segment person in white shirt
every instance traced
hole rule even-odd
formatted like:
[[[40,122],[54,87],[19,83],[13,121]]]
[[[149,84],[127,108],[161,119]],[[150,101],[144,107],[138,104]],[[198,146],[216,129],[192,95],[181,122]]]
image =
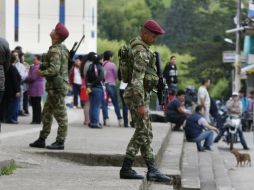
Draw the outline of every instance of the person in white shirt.
[[[204,116],[207,122],[209,123],[211,122],[210,119],[210,106],[211,102],[209,94],[207,89],[209,88],[210,84],[210,79],[209,79],[205,78],[207,79],[202,79],[201,84],[201,85],[198,90],[198,105],[200,105],[204,107],[205,111]]]
[[[82,81],[80,70],[81,63],[82,57],[83,56],[78,56],[75,60],[75,62],[71,70],[70,77],[70,84],[72,88],[73,96],[73,102],[74,108],[77,108],[78,106],[78,97],[80,96],[80,92]],[[83,107],[82,101],[81,103],[81,107]]]
[[[13,52],[11,53],[16,55],[17,52],[15,67],[17,68],[17,69],[21,77],[21,89],[19,103],[19,107],[17,111],[19,113],[22,115],[24,115],[23,112],[23,94],[25,90],[24,87],[24,82],[28,75],[28,72],[24,64],[20,62],[19,55],[17,50],[11,51]]]

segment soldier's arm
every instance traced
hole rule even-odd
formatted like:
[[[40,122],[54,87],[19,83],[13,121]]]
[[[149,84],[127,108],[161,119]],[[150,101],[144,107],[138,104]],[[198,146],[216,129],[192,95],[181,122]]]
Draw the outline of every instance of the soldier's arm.
[[[143,81],[148,63],[149,63],[149,59],[146,51],[145,50],[141,50],[137,52],[134,52],[134,61],[132,78],[131,83],[133,87],[133,97],[135,97],[133,100],[137,106],[141,106],[145,105],[144,98],[144,90]]]
[[[60,52],[58,50],[54,50],[54,49],[50,51],[50,59],[48,64],[49,64],[47,68],[45,70],[41,70],[42,77],[43,76],[55,76],[59,74],[60,69],[61,65],[61,61]]]

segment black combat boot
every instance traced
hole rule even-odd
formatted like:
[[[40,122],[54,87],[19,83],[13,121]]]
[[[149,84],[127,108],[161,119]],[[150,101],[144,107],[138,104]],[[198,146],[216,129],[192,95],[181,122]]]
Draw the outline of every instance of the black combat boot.
[[[29,144],[30,147],[41,148],[45,148],[45,139],[41,138],[38,139],[34,142]]]
[[[148,167],[147,178],[148,181],[163,182],[172,184],[173,181],[172,178],[169,177],[163,174],[156,168],[154,160],[148,160],[150,161],[146,161],[147,167]]]
[[[123,179],[144,179],[144,176],[137,174],[137,172],[131,168],[133,163],[133,160],[129,159],[125,157],[123,163],[122,167],[120,171],[120,178]]]
[[[57,141],[53,143],[52,144],[47,146],[46,148],[48,149],[57,150],[63,150],[64,148],[64,142]]]

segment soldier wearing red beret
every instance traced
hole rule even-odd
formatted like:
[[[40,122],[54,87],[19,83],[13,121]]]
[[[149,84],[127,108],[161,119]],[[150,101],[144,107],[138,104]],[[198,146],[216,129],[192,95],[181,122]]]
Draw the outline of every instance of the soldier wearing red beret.
[[[151,90],[155,89],[158,83],[158,78],[156,73],[155,58],[155,54],[150,49],[150,45],[154,44],[158,36],[164,34],[165,32],[161,26],[155,20],[146,20],[144,23],[139,36],[131,41],[130,45],[133,57],[132,62],[129,68],[132,68],[131,74],[128,76],[132,76],[128,83],[128,85],[124,93],[124,100],[130,110],[133,124],[135,128],[135,132],[127,147],[126,153],[120,173],[120,178],[125,179],[143,179],[143,176],[138,174],[135,170],[132,169],[132,165],[136,155],[140,149],[141,154],[145,161],[148,169],[147,176],[147,181],[168,182],[172,182],[172,179],[163,174],[156,168],[154,159],[153,150],[151,146],[153,134],[152,131],[152,127],[149,118],[149,98]],[[121,78],[128,78],[130,77],[124,76]],[[126,74],[130,74],[127,71]],[[121,74],[125,75],[125,72]]]
[[[69,52],[65,45],[61,43],[70,35],[67,29],[62,23],[58,23],[55,28],[50,34],[52,45],[49,49],[46,55],[45,62],[42,63],[39,70],[37,74],[46,78],[46,90],[48,94],[43,110],[42,115],[42,119],[43,127],[41,131],[38,139],[34,142],[30,144],[31,147],[42,148],[54,149],[59,150],[64,149],[64,143],[67,133],[68,122],[67,118],[67,114],[64,99],[69,89],[68,78],[68,66]],[[56,141],[50,145],[46,147],[45,141],[48,136],[50,132],[53,119],[53,115],[54,116],[59,126]]]

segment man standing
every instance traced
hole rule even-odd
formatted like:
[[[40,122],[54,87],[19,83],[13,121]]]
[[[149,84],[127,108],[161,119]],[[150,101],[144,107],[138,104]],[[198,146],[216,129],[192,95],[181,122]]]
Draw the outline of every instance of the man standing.
[[[5,74],[9,65],[10,59],[10,51],[8,42],[3,38],[0,37],[0,107],[0,123],[3,116],[2,113],[5,110],[1,110],[4,107],[1,104],[4,95],[5,85]],[[0,124],[0,131],[1,129],[1,122]]]
[[[42,119],[43,127],[40,133],[39,139],[29,145],[32,147],[43,148],[45,147],[45,141],[48,136],[50,132],[54,116],[59,126],[56,141],[52,144],[46,147],[49,149],[64,149],[64,143],[67,133],[68,122],[67,118],[67,114],[64,99],[66,95],[69,88],[68,83],[68,66],[69,52],[65,45],[61,43],[68,37],[69,33],[66,27],[62,23],[58,23],[55,28],[50,34],[52,45],[49,49],[47,53],[45,62],[42,63],[39,70],[37,74],[46,78],[46,89],[48,96],[43,109],[42,115]]]
[[[207,79],[202,79],[201,84],[201,85],[198,90],[198,105],[204,106],[202,107],[206,110],[203,111],[205,111],[204,116],[207,122],[210,123],[210,107],[211,101],[210,103],[210,98],[209,94],[207,90],[209,88],[210,84],[210,79],[205,78]]]
[[[169,89],[172,91],[176,92],[177,90],[177,81],[178,83],[177,76],[177,71],[176,60],[176,56],[171,56],[170,59],[169,63],[166,65],[163,73],[163,76],[166,80],[168,86],[168,90]]]
[[[122,167],[120,171],[120,179],[143,179],[142,175],[137,174],[137,172],[131,168],[136,155],[140,149],[141,154],[145,161],[148,168],[147,176],[147,180],[151,181],[166,182],[171,182],[171,178],[168,177],[163,174],[156,168],[154,159],[153,150],[151,146],[152,138],[153,137],[152,128],[149,118],[149,94],[152,89],[155,88],[158,82],[158,78],[156,74],[155,63],[155,55],[150,49],[150,45],[154,44],[158,36],[164,34],[165,32],[157,22],[153,20],[146,20],[140,32],[140,36],[132,40],[130,43],[133,56],[133,62],[131,63],[132,73],[131,78],[128,82],[128,85],[125,91],[124,95],[124,99],[131,113],[132,119],[133,124],[135,128],[134,134],[128,145]]]

